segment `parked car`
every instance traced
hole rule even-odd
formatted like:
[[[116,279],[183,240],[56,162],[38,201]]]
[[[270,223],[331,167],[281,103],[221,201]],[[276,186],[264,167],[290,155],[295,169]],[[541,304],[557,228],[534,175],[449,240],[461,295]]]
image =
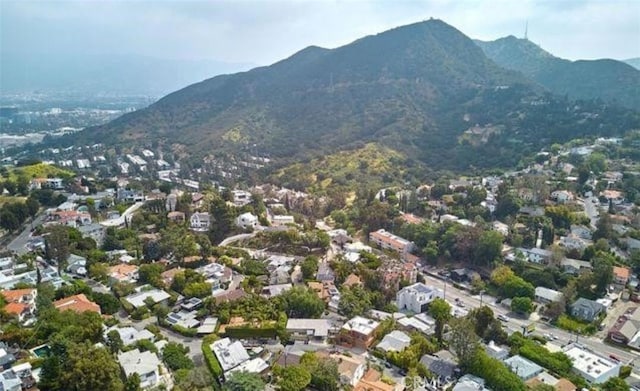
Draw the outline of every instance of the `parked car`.
[[[502,314],[499,314],[497,317],[500,321],[507,322],[511,319],[507,316]]]

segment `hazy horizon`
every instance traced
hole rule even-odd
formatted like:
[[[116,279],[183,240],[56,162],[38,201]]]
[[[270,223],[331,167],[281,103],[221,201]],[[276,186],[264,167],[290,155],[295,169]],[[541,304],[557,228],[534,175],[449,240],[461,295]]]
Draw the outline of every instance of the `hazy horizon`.
[[[51,75],[59,75],[65,87],[73,73],[88,73],[87,78],[110,77],[108,64],[91,64],[93,58],[108,58],[157,60],[158,77],[173,78],[164,85],[151,85],[146,88],[162,94],[180,86],[222,73],[241,71],[256,66],[272,64],[310,45],[333,48],[347,44],[361,37],[434,17],[443,20],[473,39],[492,40],[511,35],[522,37],[528,22],[528,38],[556,56],[572,60],[604,58],[623,60],[640,56],[640,1],[605,2],[601,1],[464,1],[438,0],[416,1],[214,1],[141,1],[0,1],[0,20],[1,90],[10,90],[23,83],[32,88],[51,82]],[[122,88],[143,78],[152,61],[131,65],[132,70],[120,83]]]

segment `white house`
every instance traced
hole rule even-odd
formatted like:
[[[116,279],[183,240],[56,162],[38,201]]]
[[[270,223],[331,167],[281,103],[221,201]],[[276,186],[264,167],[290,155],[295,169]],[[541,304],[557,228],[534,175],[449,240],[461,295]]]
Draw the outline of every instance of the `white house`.
[[[400,312],[404,310],[419,313],[425,312],[429,303],[434,299],[438,297],[443,298],[445,294],[440,289],[428,286],[423,283],[416,283],[406,287],[399,291],[396,296],[396,303]]]
[[[255,228],[258,224],[258,217],[249,212],[245,213],[244,213],[237,217],[236,221],[236,225],[240,228],[244,229],[251,228]]]
[[[551,199],[561,204],[571,201],[574,199],[573,193],[570,192],[566,190],[556,190],[551,193]]]
[[[544,287],[535,287],[535,300],[540,303],[545,304],[562,300],[563,294],[555,290]]]
[[[118,361],[126,375],[128,377],[134,374],[138,374],[140,381],[140,385],[141,389],[146,389],[158,386],[160,382],[160,378],[159,367],[161,366],[161,362],[158,357],[157,354],[149,351],[141,352],[137,349],[125,352],[118,355]]]
[[[210,216],[208,212],[195,212],[190,218],[190,228],[195,231],[203,232],[208,230],[210,225]]]
[[[246,350],[243,346],[240,341],[231,342],[230,338],[224,338],[212,343],[210,347],[218,360],[223,371],[227,372],[243,363],[244,362],[249,360],[250,358]]]

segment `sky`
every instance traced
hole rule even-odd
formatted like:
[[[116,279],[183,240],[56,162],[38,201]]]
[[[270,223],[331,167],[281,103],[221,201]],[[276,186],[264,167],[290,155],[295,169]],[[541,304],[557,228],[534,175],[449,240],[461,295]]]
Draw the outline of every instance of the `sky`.
[[[490,1],[457,0],[321,1],[240,0],[226,1],[58,1],[0,0],[0,53],[6,56],[12,53],[28,53],[46,58],[82,53],[90,55],[135,55],[178,60],[214,60],[232,63],[266,65],[284,58],[309,45],[332,48],[346,44],[360,37],[433,17],[441,19],[473,38],[490,40],[509,35],[523,36],[527,21],[529,39],[556,56],[570,59],[621,58],[640,57],[640,0],[614,0],[592,1],[561,0],[549,1],[518,0]]]

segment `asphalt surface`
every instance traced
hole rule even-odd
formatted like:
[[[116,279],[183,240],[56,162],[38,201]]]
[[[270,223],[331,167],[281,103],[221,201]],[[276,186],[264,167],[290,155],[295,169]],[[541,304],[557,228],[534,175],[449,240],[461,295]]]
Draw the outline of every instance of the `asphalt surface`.
[[[484,305],[488,305],[493,311],[495,316],[502,315],[509,317],[508,322],[503,322],[507,328],[513,331],[522,331],[524,327],[532,323],[536,326],[533,334],[543,336],[546,334],[551,334],[558,338],[550,343],[560,346],[576,341],[594,351],[607,356],[613,355],[626,364],[633,362],[638,359],[638,363],[640,367],[640,353],[604,343],[601,339],[593,336],[580,336],[556,327],[540,320],[531,319],[524,319],[514,314],[508,309],[499,304],[495,304],[496,299],[483,294],[482,300]],[[472,296],[469,292],[455,288],[449,281],[446,285],[445,299],[451,303],[455,303],[456,298],[462,303],[467,310],[481,306],[481,300],[480,296]],[[444,290],[445,281],[426,274],[424,276],[427,284]]]
[[[28,242],[31,237],[31,227],[35,227],[43,223],[45,216],[44,212],[43,214],[36,216],[32,222],[26,224],[22,232],[15,238],[11,241],[7,247],[11,251],[21,255],[25,254],[30,251],[26,247]]]

